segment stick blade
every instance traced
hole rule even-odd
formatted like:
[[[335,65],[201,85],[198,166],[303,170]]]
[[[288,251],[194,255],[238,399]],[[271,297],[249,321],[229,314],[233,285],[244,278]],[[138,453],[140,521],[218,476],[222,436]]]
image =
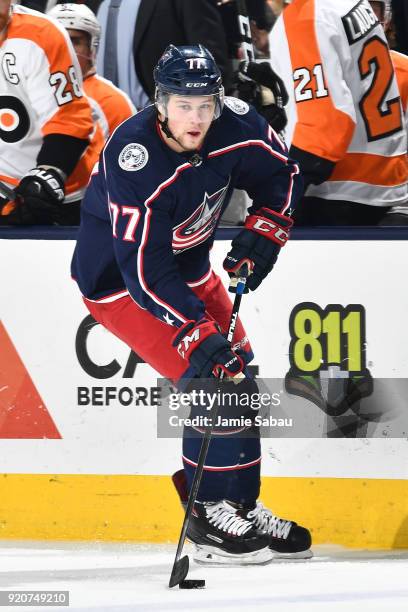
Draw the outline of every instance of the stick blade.
[[[177,585],[185,579],[188,573],[189,567],[189,558],[186,554],[184,557],[174,563],[172,571],[169,582],[169,587],[171,588]]]

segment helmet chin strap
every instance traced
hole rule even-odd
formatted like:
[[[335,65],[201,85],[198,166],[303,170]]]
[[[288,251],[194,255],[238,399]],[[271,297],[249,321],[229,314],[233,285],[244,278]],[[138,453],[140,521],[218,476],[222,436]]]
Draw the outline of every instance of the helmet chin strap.
[[[193,151],[185,149],[180,154],[188,158],[189,163],[194,166],[200,166],[203,160],[201,156],[197,151]],[[168,125],[168,116],[164,120],[160,120],[159,113],[157,113],[157,119],[160,126],[163,132],[167,138],[171,138],[174,140],[183,148],[183,146],[177,138],[173,134],[170,129]]]
[[[164,120],[161,120],[158,113],[157,118],[157,119],[161,128],[163,132],[166,136],[167,138],[175,140],[183,150],[183,153],[187,153],[190,152],[186,149],[184,149],[182,144],[174,135],[171,131],[168,125],[168,116],[167,118],[166,116]]]
[[[159,114],[158,112],[157,117],[157,119],[159,123],[162,130],[163,131],[167,138],[171,138],[175,140],[180,146],[182,146],[181,144],[175,137],[171,131],[168,125],[168,117],[165,117],[164,121],[160,119]]]
[[[163,113],[156,105],[156,110],[157,120],[163,132],[166,136],[167,138],[175,140],[179,146],[183,148],[183,146],[171,131],[168,125],[167,107],[166,109],[167,104],[166,104],[161,108],[165,108]],[[161,113],[163,117],[164,115],[164,120],[160,120],[160,115]]]

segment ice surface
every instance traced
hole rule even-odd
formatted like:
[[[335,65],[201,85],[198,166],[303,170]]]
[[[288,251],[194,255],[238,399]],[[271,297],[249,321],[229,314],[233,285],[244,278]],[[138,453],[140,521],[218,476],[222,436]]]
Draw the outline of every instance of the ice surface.
[[[18,610],[91,611],[105,612],[210,611],[249,612],[253,610],[272,610],[278,612],[344,612],[408,611],[408,551],[379,552],[354,550],[331,547],[314,547],[314,559],[307,561],[275,561],[268,565],[259,567],[221,568],[196,566],[191,560],[189,578],[205,578],[206,590],[190,590],[168,589],[167,585],[175,553],[175,545],[138,545],[17,542],[3,541],[0,545],[0,590],[70,590],[70,606],[49,608],[18,606]],[[192,552],[188,544],[185,551]]]

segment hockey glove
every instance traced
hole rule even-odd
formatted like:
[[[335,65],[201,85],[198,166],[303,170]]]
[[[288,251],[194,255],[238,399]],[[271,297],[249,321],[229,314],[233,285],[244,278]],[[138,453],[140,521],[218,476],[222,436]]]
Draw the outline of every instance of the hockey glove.
[[[246,218],[245,227],[232,242],[232,248],[223,262],[223,266],[231,278],[246,263],[252,272],[247,279],[245,292],[256,289],[272,269],[277,259],[280,249],[288,241],[290,229],[294,221],[289,217],[267,208],[263,207],[257,213]]]
[[[55,223],[60,207],[64,200],[64,183],[61,175],[55,168],[48,168],[38,167],[29,171],[20,182],[15,191],[16,195],[21,206],[26,213],[32,217],[32,223],[49,224]]]
[[[256,109],[267,121],[275,131],[279,132],[283,130],[287,123],[286,113],[284,107],[288,101],[288,95],[284,84],[282,80],[272,69],[269,62],[252,62],[244,61],[240,63],[237,74],[238,79],[237,83],[238,97],[243,100],[253,105]]]
[[[179,354],[191,364],[200,378],[208,378],[212,376],[218,377],[222,370],[226,377],[234,377],[243,372],[245,366],[243,360],[232,350],[231,345],[220,332],[218,325],[214,321],[202,320],[200,322],[192,321],[186,322],[177,332],[173,338],[172,344],[176,347]]]

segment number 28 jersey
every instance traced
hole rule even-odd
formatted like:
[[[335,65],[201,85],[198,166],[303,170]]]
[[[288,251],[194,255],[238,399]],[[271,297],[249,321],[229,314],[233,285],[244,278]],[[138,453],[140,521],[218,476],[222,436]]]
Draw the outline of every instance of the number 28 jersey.
[[[407,189],[408,171],[406,154],[407,140],[398,86],[384,32],[367,0],[297,0],[282,12],[270,35],[271,66],[284,78],[290,97],[287,109],[288,119],[286,142],[302,152],[336,164],[329,179],[317,185],[311,184],[305,195],[335,200],[343,200],[379,206],[391,206],[408,200]]]
[[[0,179],[12,187],[16,186],[27,172],[37,165],[37,159],[44,137],[49,134],[65,134],[85,140],[92,135],[93,127],[90,104],[82,91],[82,77],[76,57],[65,30],[48,17],[38,12],[16,5],[13,11],[6,38],[0,48]],[[85,189],[93,166],[97,159],[99,145],[93,138],[66,183],[66,202],[78,200]]]

